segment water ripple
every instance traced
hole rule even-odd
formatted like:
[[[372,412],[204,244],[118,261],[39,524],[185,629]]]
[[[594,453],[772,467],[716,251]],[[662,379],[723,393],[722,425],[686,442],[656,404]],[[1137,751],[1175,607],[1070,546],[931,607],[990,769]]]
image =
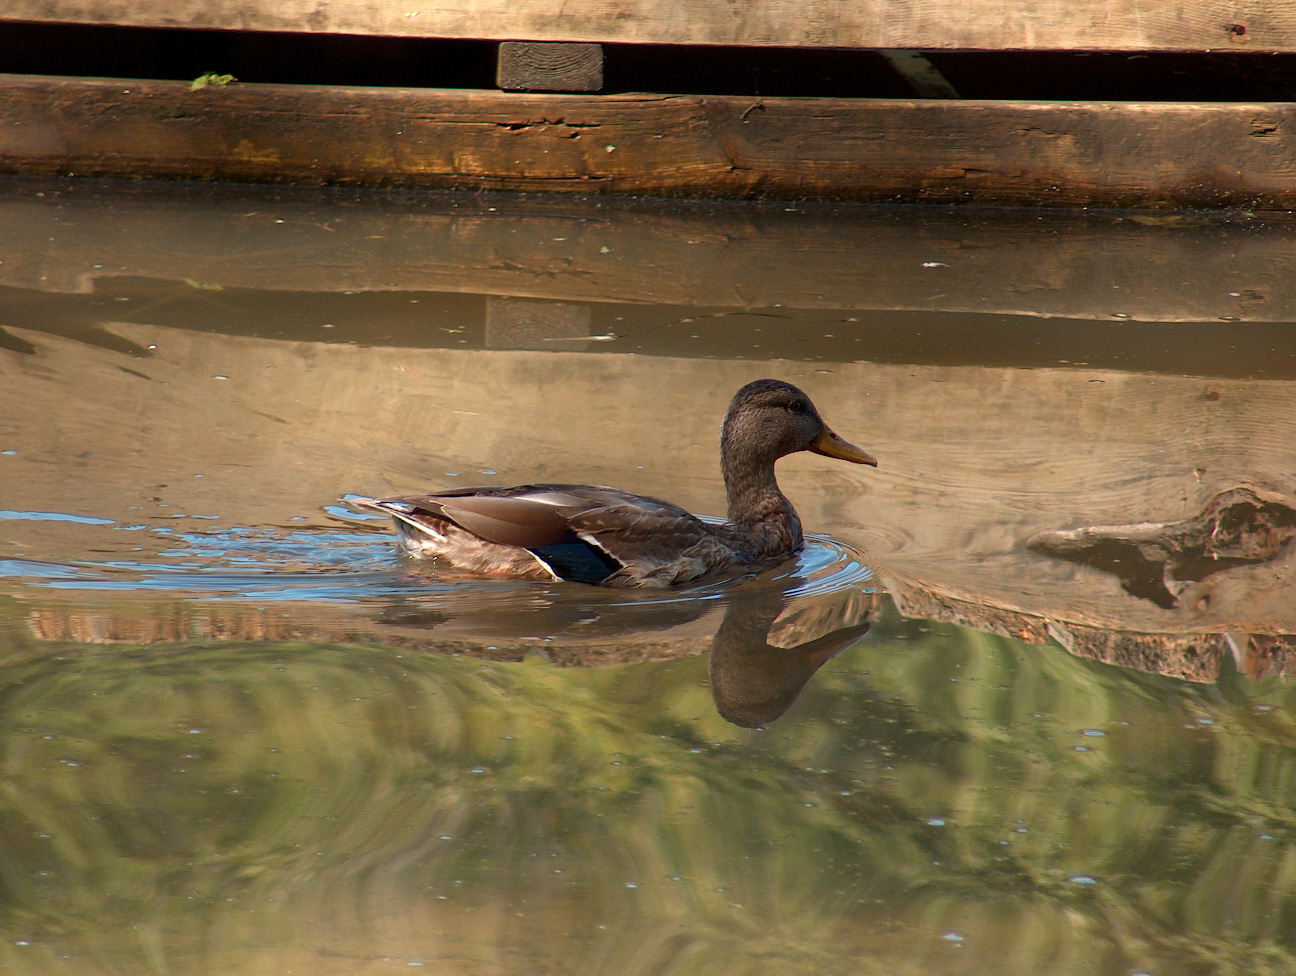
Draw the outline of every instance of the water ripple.
[[[367,520],[347,513],[344,527],[326,530],[232,527],[203,532],[168,530],[168,547],[149,560],[114,559],[63,564],[16,559],[0,561],[0,578],[38,587],[107,591],[159,591],[198,595],[205,599],[348,601],[399,598],[428,608],[441,605],[462,610],[466,604],[518,609],[561,602],[571,608],[585,606],[602,610],[627,603],[642,608],[718,599],[737,583],[757,577],[783,589],[789,597],[815,596],[846,589],[872,589],[876,582],[859,549],[823,536],[808,536],[805,547],[792,561],[760,574],[740,574],[673,590],[611,590],[568,584],[538,583],[475,578],[407,558],[398,552],[387,533],[374,533]],[[109,520],[63,516],[100,525]]]

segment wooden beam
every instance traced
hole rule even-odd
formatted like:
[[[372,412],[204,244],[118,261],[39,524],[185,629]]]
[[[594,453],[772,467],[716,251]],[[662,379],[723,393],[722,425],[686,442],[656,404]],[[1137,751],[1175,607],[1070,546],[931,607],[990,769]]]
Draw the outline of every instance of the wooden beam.
[[[1068,50],[1296,50],[1296,6],[1285,0],[887,0],[735,0],[727,3],[669,0],[571,0],[560,5],[501,0],[424,5],[393,0],[174,0],[165,4],[115,0],[6,0],[2,20],[187,28],[553,41],[907,49]]]
[[[192,91],[186,83],[0,75],[0,171],[18,174],[113,176],[279,183],[526,190],[709,197],[1020,205],[1296,208],[1296,104],[1056,103],[618,95],[596,96],[235,84]]]

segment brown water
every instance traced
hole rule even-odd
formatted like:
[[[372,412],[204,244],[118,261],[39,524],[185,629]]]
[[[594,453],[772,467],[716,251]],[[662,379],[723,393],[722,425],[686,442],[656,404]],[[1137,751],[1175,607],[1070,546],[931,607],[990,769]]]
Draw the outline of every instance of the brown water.
[[[1064,215],[663,205],[492,197],[281,195],[73,184],[4,186],[0,209],[0,969],[14,973],[879,974],[1296,973],[1296,542],[1296,308],[1290,224],[1252,215]],[[757,577],[662,594],[474,580],[402,561],[385,524],[350,511],[344,496],[550,479],[610,483],[722,514],[715,430],[732,391],[765,374],[803,385],[838,432],[880,456],[876,472],[803,454],[779,465],[811,537],[797,560]]]

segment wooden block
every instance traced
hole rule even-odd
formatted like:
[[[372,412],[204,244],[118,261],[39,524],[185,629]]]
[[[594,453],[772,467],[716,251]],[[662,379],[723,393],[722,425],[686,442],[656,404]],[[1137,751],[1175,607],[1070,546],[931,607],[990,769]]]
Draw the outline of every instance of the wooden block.
[[[953,86],[926,56],[921,51],[892,49],[879,52],[914,90],[919,97],[928,98],[959,98],[959,94]]]
[[[569,92],[596,92],[603,88],[603,53],[601,43],[562,43],[506,41],[499,45],[497,72],[497,86],[503,90]]]

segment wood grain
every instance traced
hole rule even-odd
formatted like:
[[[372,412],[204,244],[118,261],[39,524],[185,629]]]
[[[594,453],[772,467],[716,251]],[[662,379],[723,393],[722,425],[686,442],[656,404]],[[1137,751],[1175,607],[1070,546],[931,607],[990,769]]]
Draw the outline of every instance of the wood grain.
[[[601,44],[580,43],[527,42],[505,41],[498,46],[497,83],[499,88],[510,91],[597,92],[603,88],[603,52]]]
[[[243,30],[556,41],[921,49],[1182,51],[1217,50],[1296,51],[1296,7],[1285,0],[883,0],[737,0],[727,3],[668,0],[572,0],[559,5],[493,0],[427,6],[389,0],[176,0],[167,4],[116,0],[6,0],[2,18],[28,21]]]
[[[191,91],[184,83],[70,79],[0,75],[0,171],[21,174],[117,176],[280,183],[528,190],[734,198],[1027,205],[1296,208],[1296,104],[1062,103],[916,101],[625,95],[599,96],[249,85]]]

